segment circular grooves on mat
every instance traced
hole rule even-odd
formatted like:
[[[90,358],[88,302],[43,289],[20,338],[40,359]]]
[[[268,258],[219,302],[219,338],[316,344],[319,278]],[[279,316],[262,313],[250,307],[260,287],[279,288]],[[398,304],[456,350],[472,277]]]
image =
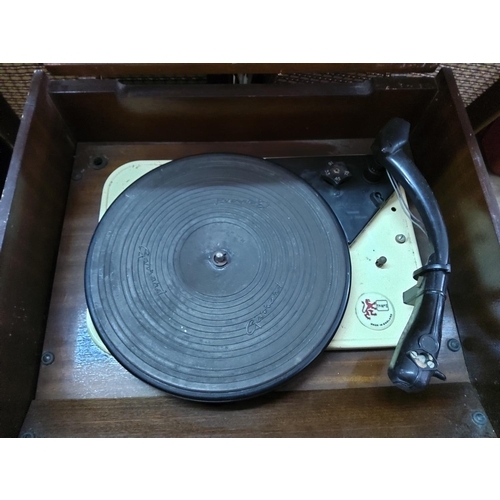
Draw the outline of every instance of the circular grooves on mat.
[[[264,160],[234,154],[208,154],[179,159],[151,171],[126,189],[110,207],[97,227],[88,252],[85,273],[85,290],[90,314],[98,332],[108,349],[124,367],[143,380],[163,390],[185,398],[204,401],[226,401],[247,398],[267,391],[301,371],[326,347],[338,327],[347,303],[350,281],[350,260],[344,235],[330,208],[308,184],[283,168]]]

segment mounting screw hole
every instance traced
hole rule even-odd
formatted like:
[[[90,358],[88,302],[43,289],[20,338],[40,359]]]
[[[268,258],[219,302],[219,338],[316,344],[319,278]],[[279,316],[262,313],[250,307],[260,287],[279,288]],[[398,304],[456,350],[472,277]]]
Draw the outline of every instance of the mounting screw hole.
[[[460,342],[456,339],[452,339],[454,338],[450,339],[449,339],[447,343],[448,349],[452,351],[453,352],[458,352],[460,349]]]
[[[478,425],[485,425],[487,421],[485,414],[479,411],[477,411],[472,414],[472,421]]]
[[[47,365],[49,365],[53,363],[55,358],[53,353],[48,351],[47,351],[42,354],[42,364]]]
[[[104,168],[108,163],[108,159],[104,156],[94,156],[96,157],[91,157],[89,162],[89,166],[94,169],[97,170]]]
[[[395,207],[391,207],[391,210],[394,212],[396,212],[397,209]]]

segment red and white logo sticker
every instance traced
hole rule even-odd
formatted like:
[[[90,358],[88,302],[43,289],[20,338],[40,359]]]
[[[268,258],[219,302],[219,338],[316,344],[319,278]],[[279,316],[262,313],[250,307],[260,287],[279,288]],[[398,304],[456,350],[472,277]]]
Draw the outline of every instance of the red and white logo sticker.
[[[389,327],[394,322],[394,308],[389,299],[380,293],[373,292],[371,293],[365,293],[358,298],[355,309],[357,317],[364,326],[376,330],[383,330]]]

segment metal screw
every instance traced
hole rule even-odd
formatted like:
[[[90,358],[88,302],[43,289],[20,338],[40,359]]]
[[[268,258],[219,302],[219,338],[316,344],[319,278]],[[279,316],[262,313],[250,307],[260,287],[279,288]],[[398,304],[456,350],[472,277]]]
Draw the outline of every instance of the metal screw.
[[[27,432],[25,432],[19,437],[24,438],[35,438],[35,434],[33,432],[29,431]]]
[[[226,252],[220,251],[216,251],[213,256],[213,261],[217,266],[221,267],[227,264],[228,261]]]
[[[479,411],[477,411],[472,414],[472,421],[478,425],[485,425],[487,421],[485,414]]]
[[[428,363],[427,362],[426,358],[424,354],[419,354],[421,355],[418,355],[416,359],[421,363],[424,364]]]
[[[49,365],[53,363],[55,358],[53,353],[48,351],[47,351],[43,353],[42,358],[42,364],[47,365]]]
[[[72,174],[72,180],[77,181],[81,180],[82,178],[83,177],[81,172],[76,172]]]
[[[339,174],[340,173],[340,169],[338,168],[334,168],[333,171],[335,174]]]
[[[411,357],[415,359],[419,356],[418,355],[416,351],[411,351],[410,354]]]
[[[395,238],[396,242],[401,243],[399,244],[405,243],[406,239],[406,237],[402,234],[397,234]]]
[[[448,349],[454,352],[456,352],[460,350],[460,342],[456,339],[452,339],[449,339],[447,343]]]
[[[382,256],[378,258],[375,263],[377,267],[381,267],[387,262],[387,258],[384,256]]]
[[[434,369],[435,367],[435,363],[429,360],[427,363],[427,365],[430,369]]]

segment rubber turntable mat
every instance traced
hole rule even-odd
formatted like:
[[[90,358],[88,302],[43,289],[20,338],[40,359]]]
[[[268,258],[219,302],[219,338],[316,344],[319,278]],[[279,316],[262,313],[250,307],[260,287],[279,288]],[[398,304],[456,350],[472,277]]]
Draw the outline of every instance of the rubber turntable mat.
[[[211,154],[176,160],[145,175],[121,194],[108,210],[96,229],[86,260],[85,286],[89,311],[100,335],[111,353],[132,373],[159,388],[180,396],[198,400],[221,401],[245,398],[267,391],[301,371],[326,347],[339,324],[347,302],[350,279],[350,262],[344,235],[333,213],[315,191],[298,177],[279,166],[246,156]],[[216,254],[224,256],[217,263]]]

